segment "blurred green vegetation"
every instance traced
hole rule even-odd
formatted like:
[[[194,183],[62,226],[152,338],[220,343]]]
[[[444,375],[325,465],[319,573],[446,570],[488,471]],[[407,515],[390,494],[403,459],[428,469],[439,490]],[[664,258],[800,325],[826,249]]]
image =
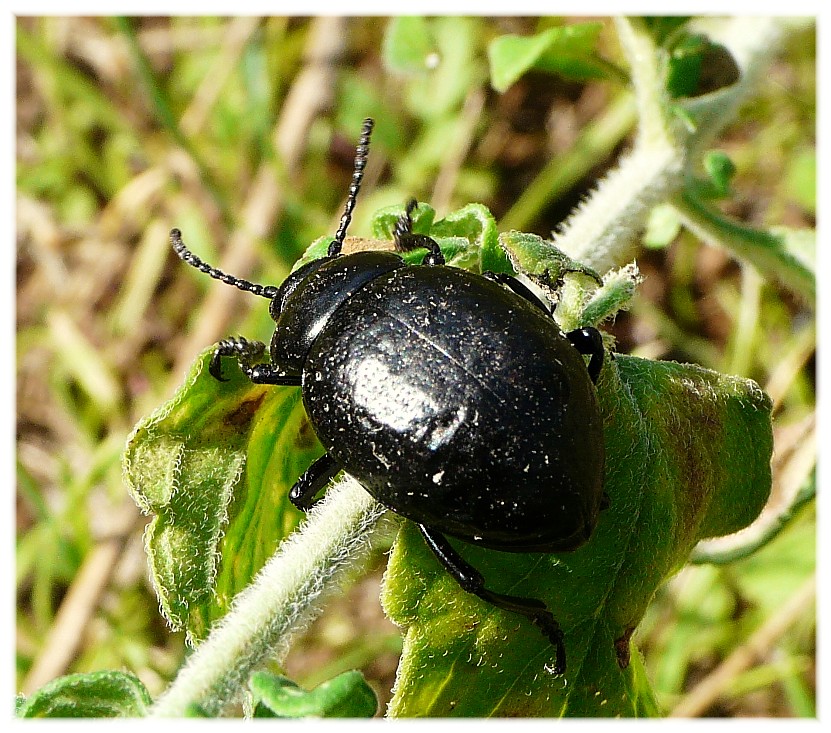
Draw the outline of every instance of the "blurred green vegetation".
[[[440,216],[474,200],[488,206],[500,222],[545,236],[560,223],[625,145],[633,120],[615,37],[607,20],[597,32],[597,59],[580,74],[551,76],[544,60],[498,94],[489,84],[488,45],[498,36],[544,34],[560,43],[559,19],[473,18],[385,20],[374,18],[28,18],[17,18],[17,620],[17,688],[29,690],[67,672],[128,668],[156,695],[173,676],[185,653],[182,635],[167,631],[151,589],[141,540],[144,521],[125,494],[119,458],[133,423],[167,398],[202,348],[231,333],[267,339],[270,319],[260,304],[181,265],[169,250],[167,231],[177,225],[197,255],[239,276],[276,284],[313,239],[335,230],[351,176],[355,138],[365,115],[377,118],[372,154],[350,234],[366,236],[372,212],[414,196],[433,205]],[[816,514],[809,504],[775,541],[750,558],[726,566],[688,566],[660,592],[636,635],[662,706],[710,716],[815,716],[815,618],[811,594],[780,634],[766,635],[814,573]],[[772,395],[775,406],[774,492],[786,495],[811,476],[815,401],[815,318],[810,306],[686,232],[674,230],[637,258],[646,279],[632,308],[609,327],[621,352],[686,361],[754,379]],[[750,226],[814,227],[816,211],[816,119],[815,28],[792,35],[756,97],[716,142],[736,167],[722,210]],[[362,669],[385,704],[401,646],[398,632],[382,615],[377,593],[385,557],[379,554],[373,572],[330,606],[288,657],[286,674],[308,689],[350,667]],[[761,637],[768,643],[702,702],[690,692]]]

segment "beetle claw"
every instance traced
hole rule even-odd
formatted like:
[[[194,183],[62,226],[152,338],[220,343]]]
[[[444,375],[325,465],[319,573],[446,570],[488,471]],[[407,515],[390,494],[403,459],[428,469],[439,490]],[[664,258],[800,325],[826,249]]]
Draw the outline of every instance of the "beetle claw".
[[[223,377],[221,371],[221,360],[222,354],[217,347],[211,359],[208,370],[211,376],[218,381],[223,382],[229,381],[228,379]]]
[[[556,653],[556,659],[553,669],[554,674],[559,675],[564,674],[566,667],[566,654],[564,642],[564,635],[559,625],[550,612],[546,611],[537,615],[533,618],[533,623],[540,628],[551,644],[555,647]]]
[[[229,381],[222,376],[221,361],[223,357],[235,357],[243,371],[250,371],[252,361],[263,353],[265,346],[261,341],[249,341],[241,335],[222,340],[217,344],[209,366],[209,374],[219,381],[225,382]]]

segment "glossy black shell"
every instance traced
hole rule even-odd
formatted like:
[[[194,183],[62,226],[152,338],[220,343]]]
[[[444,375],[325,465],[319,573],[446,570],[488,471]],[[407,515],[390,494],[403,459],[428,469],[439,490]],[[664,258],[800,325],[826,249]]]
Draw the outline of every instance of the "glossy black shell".
[[[391,252],[345,255],[322,265],[296,289],[296,305],[287,302],[271,347],[273,362],[284,364],[301,331],[307,332],[302,355],[295,352],[289,360],[302,367],[302,398],[314,430],[327,451],[379,501],[397,513],[461,539],[495,549],[520,552],[570,550],[586,541],[594,528],[601,500],[604,469],[602,422],[596,398],[583,358],[563,335],[552,318],[517,294],[481,276],[448,266],[407,266]],[[322,287],[329,267],[338,269],[347,292]]]

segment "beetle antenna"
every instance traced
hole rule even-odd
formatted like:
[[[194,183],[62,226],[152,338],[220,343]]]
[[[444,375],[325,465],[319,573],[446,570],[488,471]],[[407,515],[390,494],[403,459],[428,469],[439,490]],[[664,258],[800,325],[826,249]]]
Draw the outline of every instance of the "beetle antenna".
[[[188,249],[181,238],[181,231],[177,228],[173,228],[170,233],[171,245],[178,256],[186,263],[207,274],[211,277],[242,290],[272,300],[277,294],[279,290],[276,286],[265,286],[232,276],[204,262]]]
[[[335,256],[340,254],[356,202],[368,156],[370,138],[374,125],[374,119],[366,118],[363,122],[362,131],[356,151],[352,181],[342,217],[334,239],[330,245],[328,251],[328,256]]]

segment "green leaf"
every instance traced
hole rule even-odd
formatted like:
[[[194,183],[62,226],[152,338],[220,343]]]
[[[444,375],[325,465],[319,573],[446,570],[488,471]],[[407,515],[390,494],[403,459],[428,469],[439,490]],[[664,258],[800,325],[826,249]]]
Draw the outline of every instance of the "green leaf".
[[[430,30],[430,26],[423,16],[397,16],[389,22],[384,38],[383,49],[383,57],[385,64],[390,71],[401,73],[424,73],[433,68],[438,61],[438,51]]]
[[[726,47],[711,41],[705,36],[697,34],[683,34],[672,49],[668,60],[667,79],[667,90],[672,98],[701,96],[737,82],[741,72],[735,60]]]
[[[475,270],[484,271],[511,272],[510,267],[504,252],[499,245],[498,232],[495,220],[489,210],[481,204],[468,204],[460,209],[450,213],[443,219],[435,223],[429,230],[430,235],[439,241],[443,238],[462,237],[467,240],[475,257],[468,263],[454,261],[450,264]]]
[[[501,36],[493,40],[488,48],[488,54],[492,87],[502,93],[527,72],[534,68],[574,79],[600,78],[608,75],[607,65],[592,56],[595,45],[603,24],[599,22],[586,22],[550,28],[536,35],[527,37],[514,35]]]
[[[672,206],[668,204],[660,204],[651,210],[643,237],[643,244],[650,249],[658,249],[666,247],[673,242],[680,230],[681,224],[679,217]]]
[[[596,271],[570,258],[551,242],[537,235],[513,231],[499,234],[499,244],[507,254],[513,265],[515,270],[554,290],[558,289],[561,285],[563,277],[567,274],[582,274],[598,284],[602,284],[602,278]]]
[[[560,296],[566,275],[576,275],[590,287],[595,287],[603,283],[601,276],[594,270],[570,258],[551,242],[533,234],[510,231],[499,235],[499,244],[506,253],[516,272],[520,272],[542,288],[553,302],[558,302],[557,317],[561,324],[574,319],[574,310],[582,305],[585,293],[581,283],[575,285],[576,291],[569,294],[567,298]]]
[[[54,680],[20,702],[15,715],[22,718],[81,718],[144,717],[153,702],[140,679],[129,673],[118,671],[99,671],[101,672],[70,674]]]
[[[655,715],[656,707],[630,639],[658,586],[681,566],[699,539],[734,532],[754,520],[770,494],[771,402],[755,383],[692,366],[617,355],[606,361],[597,388],[604,420],[607,471],[605,487],[611,501],[588,544],[568,554],[510,554],[454,543],[494,591],[544,599],[564,629],[568,660],[564,676],[553,675],[554,650],[526,619],[495,608],[462,591],[426,547],[413,523],[404,524],[396,541],[385,578],[382,601],[389,616],[407,632],[390,712],[392,716],[622,716]]]
[[[408,110],[419,119],[434,121],[455,112],[481,77],[477,56],[478,38],[481,32],[482,21],[475,17],[443,16],[428,19],[406,16],[393,19],[388,25],[384,45],[384,60],[391,71],[408,75],[403,91]]]
[[[597,326],[607,319],[612,318],[620,311],[626,309],[634,296],[637,285],[643,280],[635,262],[621,268],[607,272],[603,279],[603,285],[591,294],[583,305],[582,309],[576,317],[574,326],[587,325]]]
[[[430,235],[439,245],[449,265],[476,271],[492,270],[502,272],[511,272],[510,266],[499,244],[496,223],[490,211],[480,204],[469,204],[449,214],[443,219],[434,222],[435,210],[427,204],[421,202],[412,214],[413,232]],[[394,228],[405,209],[404,204],[380,209],[373,217],[371,224],[372,235],[387,242],[392,242]],[[407,262],[420,262],[425,251],[420,249],[402,255]]]
[[[359,671],[353,670],[343,673],[307,692],[286,677],[263,671],[254,673],[248,685],[258,706],[256,717],[300,718],[311,717],[354,718],[372,718],[378,709],[378,702],[374,692]]]
[[[371,222],[371,231],[373,236],[386,241],[392,241],[395,227],[399,219],[405,213],[405,204],[382,208],[373,215]],[[435,211],[429,204],[419,203],[415,210],[411,213],[412,227],[414,233],[428,234],[435,217]]]
[[[736,171],[735,165],[726,153],[719,151],[709,151],[704,157],[703,164],[711,182],[717,192],[721,196],[725,196],[729,195],[731,188],[731,183]]]
[[[287,501],[288,491],[300,474],[322,451],[307,421],[296,389],[253,385],[233,363],[222,364],[228,382],[217,382],[206,370],[214,348],[204,351],[173,398],[137,425],[128,441],[123,460],[125,481],[134,500],[144,512],[156,514],[146,530],[145,541],[154,583],[163,613],[172,626],[186,629],[194,641],[203,638],[212,622],[224,615],[233,596],[247,585],[284,536],[296,526],[300,516]]]
[[[643,19],[646,26],[659,45],[664,45],[665,42],[691,19],[691,16],[646,16]]]

